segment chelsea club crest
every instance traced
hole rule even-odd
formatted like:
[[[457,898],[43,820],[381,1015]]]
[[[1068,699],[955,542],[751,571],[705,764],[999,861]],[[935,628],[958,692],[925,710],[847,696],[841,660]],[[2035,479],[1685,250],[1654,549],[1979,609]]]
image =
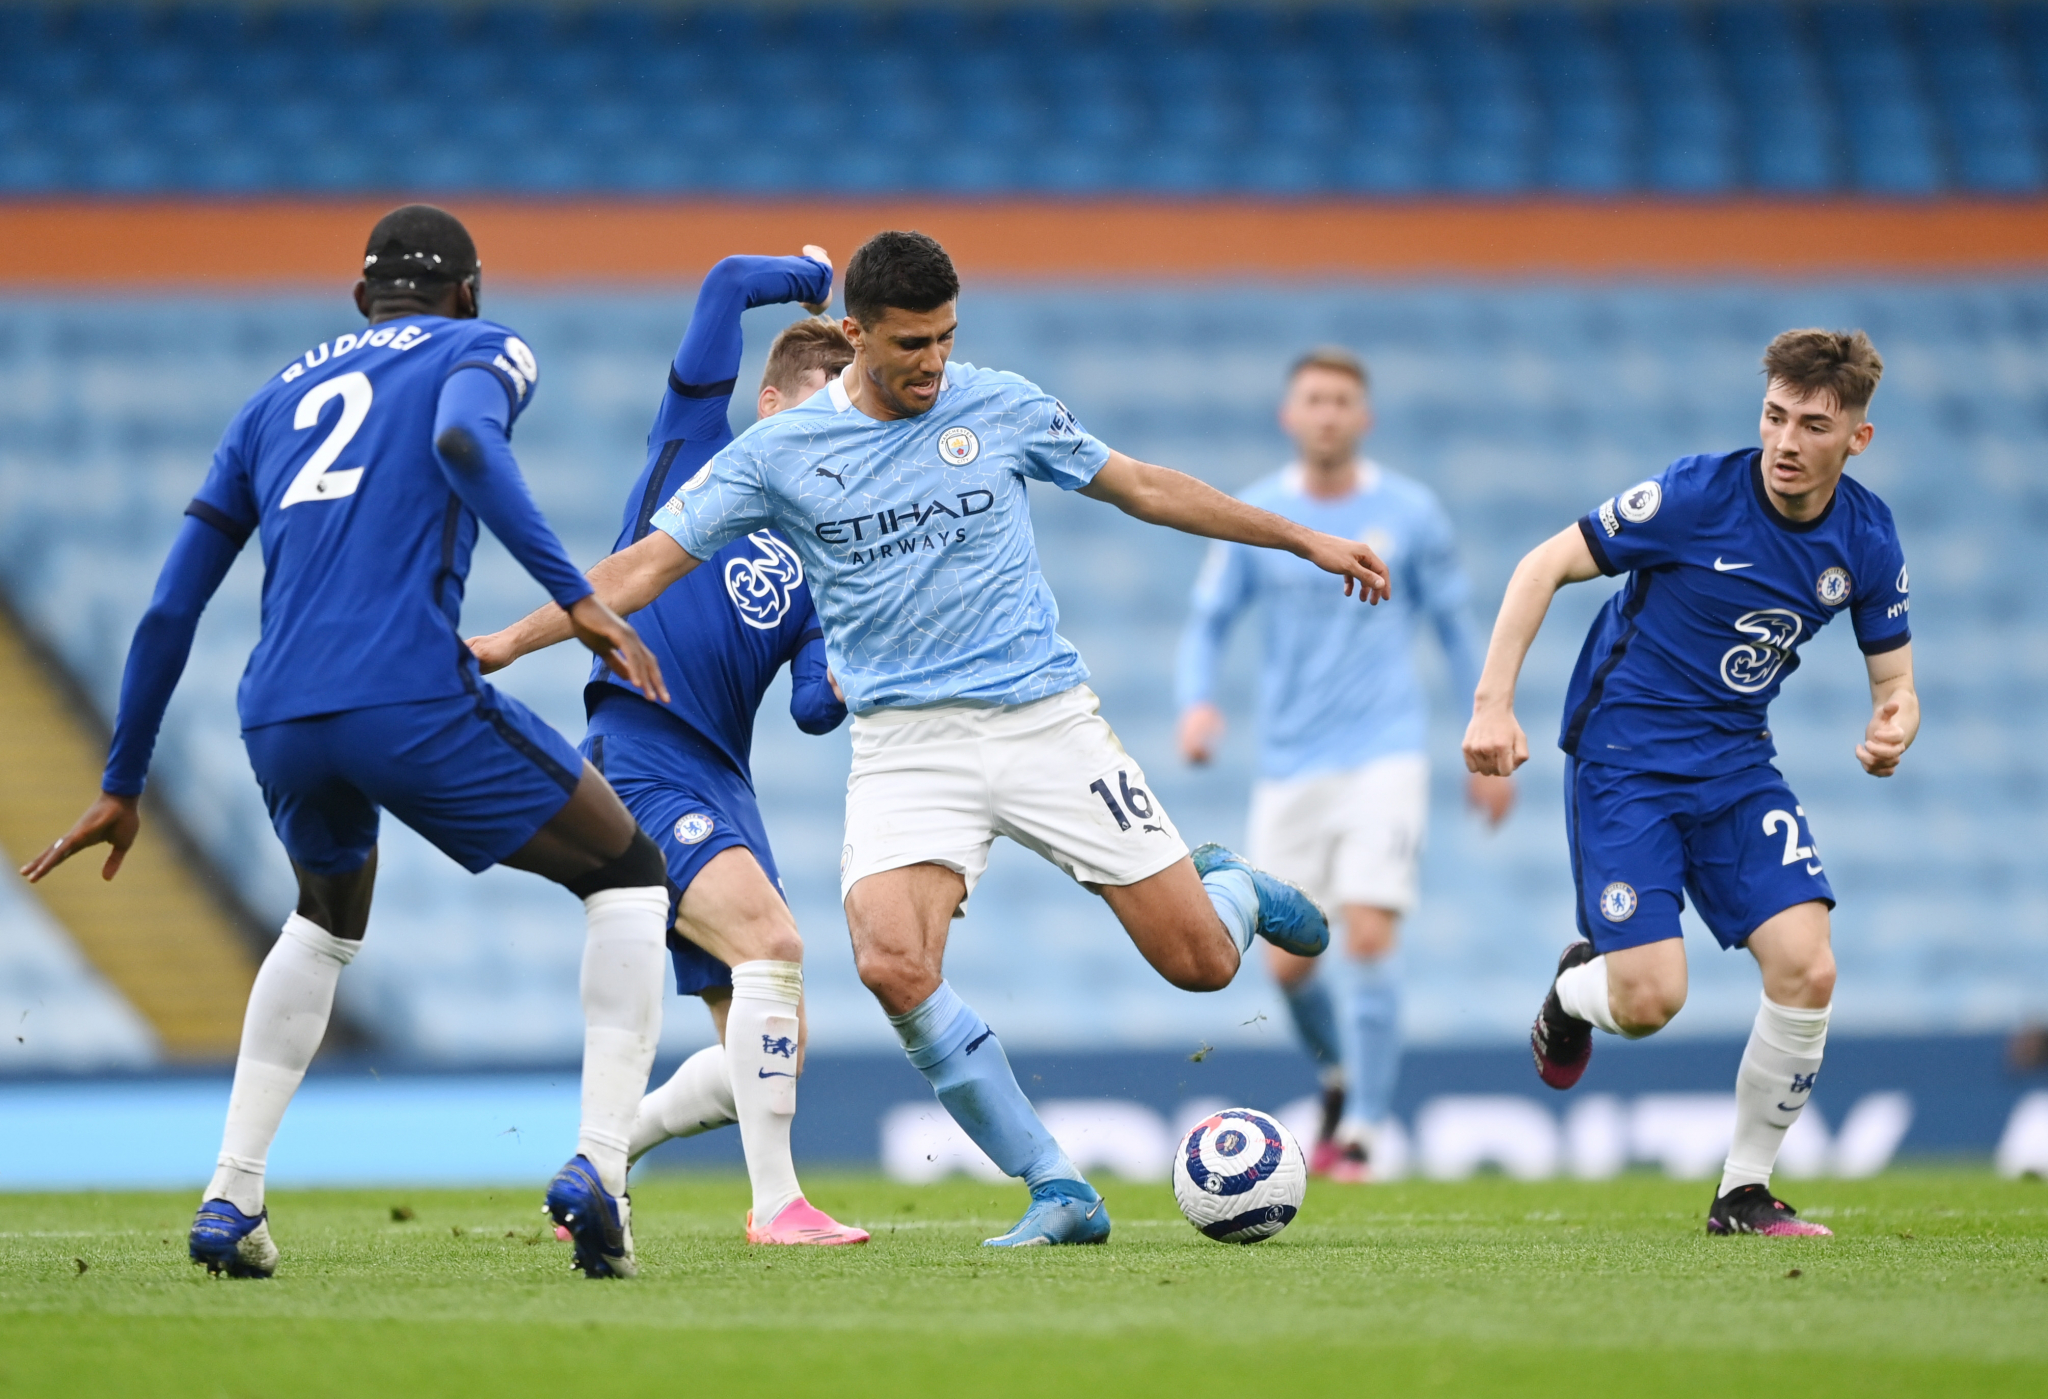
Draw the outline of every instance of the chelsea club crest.
[[[1638,898],[1636,892],[1629,884],[1617,881],[1609,884],[1602,891],[1599,901],[1600,912],[1608,921],[1617,923],[1627,921],[1638,908]]]
[[[1849,600],[1852,590],[1851,576],[1845,568],[1833,565],[1822,572],[1816,582],[1816,596],[1826,607],[1835,608],[1842,606]]]
[[[953,466],[963,466],[971,463],[977,459],[980,447],[976,434],[963,424],[946,428],[938,437],[939,453],[944,461]]]
[[[680,817],[674,828],[675,839],[681,844],[690,845],[700,843],[710,835],[714,828],[713,818],[707,813],[693,812]]]

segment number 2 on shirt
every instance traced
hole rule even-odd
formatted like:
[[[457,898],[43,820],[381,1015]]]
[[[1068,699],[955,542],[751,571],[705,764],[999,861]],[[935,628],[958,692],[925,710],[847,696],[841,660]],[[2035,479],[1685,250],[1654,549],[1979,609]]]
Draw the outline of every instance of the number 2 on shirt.
[[[294,427],[301,431],[317,425],[322,408],[335,396],[343,400],[342,412],[334,428],[296,475],[280,502],[280,510],[303,502],[336,500],[353,494],[358,488],[364,467],[332,472],[328,471],[362,426],[372,405],[373,384],[363,372],[351,372],[317,384],[301,398],[294,415]]]

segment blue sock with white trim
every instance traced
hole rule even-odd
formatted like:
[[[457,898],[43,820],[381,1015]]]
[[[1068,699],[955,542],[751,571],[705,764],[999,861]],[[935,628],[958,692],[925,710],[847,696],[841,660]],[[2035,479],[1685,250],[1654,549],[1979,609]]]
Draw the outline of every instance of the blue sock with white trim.
[[[1033,1187],[1052,1180],[1082,1180],[1078,1170],[1040,1119],[1018,1084],[1001,1045],[984,1021],[943,980],[933,994],[911,1011],[890,1017],[912,1065],[930,1082],[940,1102],[966,1134],[1001,1170]]]
[[[1202,883],[1219,918],[1241,953],[1249,949],[1257,926],[1259,909],[1257,892],[1249,873],[1240,869],[1220,869],[1203,876]]]

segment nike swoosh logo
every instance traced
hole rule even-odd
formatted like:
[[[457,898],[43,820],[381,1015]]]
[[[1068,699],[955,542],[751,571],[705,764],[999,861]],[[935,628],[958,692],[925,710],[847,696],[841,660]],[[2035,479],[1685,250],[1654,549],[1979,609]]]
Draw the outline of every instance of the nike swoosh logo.
[[[758,1072],[758,1078],[763,1079],[771,1077],[794,1077],[795,1075],[787,1072],[771,1071],[761,1068]]]
[[[1782,1111],[1793,1112],[1799,1111],[1803,1105],[1789,1105],[1782,1102],[1776,1106]]]
[[[1823,872],[1823,866],[1817,862],[1807,864],[1806,871],[1810,876],[1816,876]]]
[[[1089,1209],[1084,1217],[1084,1220],[1092,1220],[1101,1207],[1102,1202],[1098,1200]]]
[[[1726,563],[1717,555],[1713,565],[1716,572],[1725,572],[1735,571],[1755,567],[1754,563]]]

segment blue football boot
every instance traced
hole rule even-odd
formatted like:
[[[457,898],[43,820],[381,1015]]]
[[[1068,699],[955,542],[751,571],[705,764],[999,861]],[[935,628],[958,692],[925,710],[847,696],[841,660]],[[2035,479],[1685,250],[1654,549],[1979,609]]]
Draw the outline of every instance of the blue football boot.
[[[637,1273],[630,1224],[630,1202],[628,1196],[611,1197],[602,1185],[595,1167],[580,1153],[563,1167],[548,1187],[544,1210],[553,1220],[558,1238],[573,1244],[572,1263],[589,1278],[634,1277]]]
[[[1045,1182],[1031,1189],[1031,1204],[1019,1222],[1008,1233],[984,1241],[984,1246],[1013,1247],[1066,1244],[1101,1244],[1109,1238],[1111,1225],[1105,1202],[1091,1186],[1081,1181],[1068,1179]]]
[[[1312,897],[1290,882],[1252,867],[1247,861],[1215,842],[1200,845],[1190,854],[1198,874],[1204,876],[1219,870],[1241,870],[1250,876],[1259,902],[1256,934],[1287,953],[1302,957],[1316,957],[1326,950],[1330,939],[1326,914]]]
[[[274,1273],[280,1255],[267,1229],[267,1209],[252,1218],[224,1198],[205,1201],[196,1215],[189,1237],[189,1255],[193,1262],[204,1265],[212,1276],[223,1274],[237,1278],[270,1278]]]

